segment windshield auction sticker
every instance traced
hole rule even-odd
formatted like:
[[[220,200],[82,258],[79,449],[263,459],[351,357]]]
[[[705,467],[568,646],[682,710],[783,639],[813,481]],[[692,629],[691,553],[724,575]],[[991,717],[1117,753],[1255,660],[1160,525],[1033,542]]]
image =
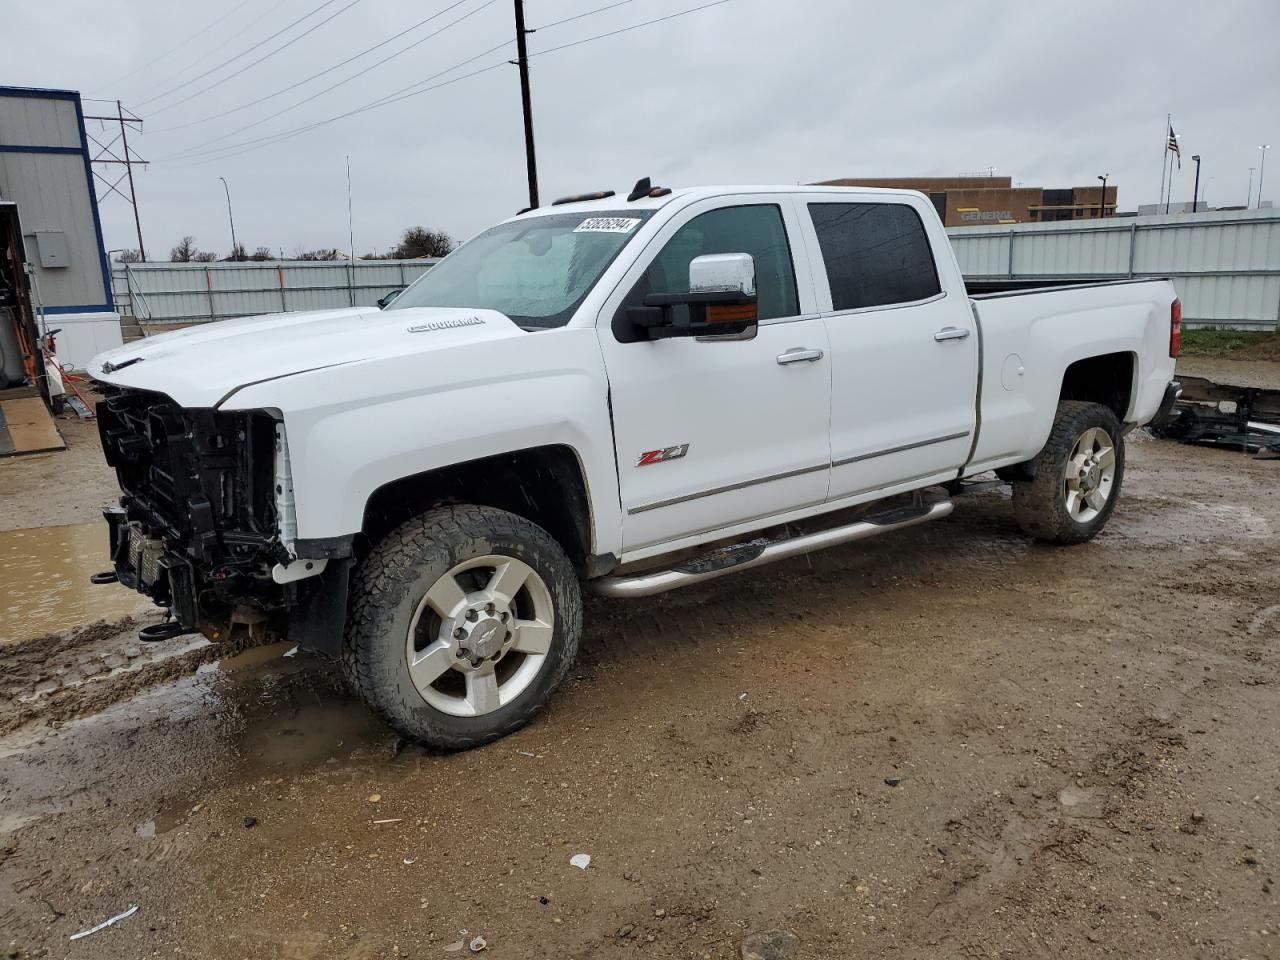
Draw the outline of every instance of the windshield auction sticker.
[[[631,232],[642,220],[638,218],[610,217],[587,218],[575,228],[573,232],[596,232],[625,234]]]

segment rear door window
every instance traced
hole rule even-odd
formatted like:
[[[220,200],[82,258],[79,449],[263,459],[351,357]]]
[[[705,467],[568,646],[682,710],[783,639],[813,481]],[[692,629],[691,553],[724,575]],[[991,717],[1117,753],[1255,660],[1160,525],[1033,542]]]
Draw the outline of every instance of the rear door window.
[[[913,207],[898,203],[808,203],[829,281],[834,310],[839,311],[919,301],[939,294],[941,289],[931,247],[921,219]]]

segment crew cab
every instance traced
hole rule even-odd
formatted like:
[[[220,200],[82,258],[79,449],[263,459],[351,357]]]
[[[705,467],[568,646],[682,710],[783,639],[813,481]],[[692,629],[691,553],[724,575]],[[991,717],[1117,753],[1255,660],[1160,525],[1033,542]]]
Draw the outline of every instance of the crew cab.
[[[572,663],[581,636],[582,587],[613,597],[640,597],[947,516],[961,481],[992,470],[1013,488],[1013,513],[1034,538],[1066,545],[1093,538],[1114,510],[1124,474],[1124,434],[1172,407],[1181,307],[1164,279],[970,296],[931,202],[914,191],[799,186],[664,189],[642,181],[624,198],[607,191],[523,212],[473,237],[382,308],[246,317],[152,337],[97,357],[90,368],[105,396],[97,411],[104,451],[123,488],[119,506],[108,510],[114,576],[173,611],[165,634],[198,630],[217,640],[245,629],[336,658],[373,709],[406,737],[450,749],[479,745],[523,725],[544,705]]]

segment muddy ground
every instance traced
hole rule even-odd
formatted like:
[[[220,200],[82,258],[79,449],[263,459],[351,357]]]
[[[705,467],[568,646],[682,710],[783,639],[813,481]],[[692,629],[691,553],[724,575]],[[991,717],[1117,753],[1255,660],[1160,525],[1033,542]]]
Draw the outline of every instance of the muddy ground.
[[[590,602],[581,663],[545,715],[524,731],[482,750],[444,756],[400,743],[334,686],[324,667],[271,646],[228,657],[196,640],[129,654],[134,634],[106,628],[3,647],[0,674],[16,685],[0,721],[0,941],[12,956],[286,958],[451,957],[449,947],[482,935],[492,957],[736,958],[746,934],[780,927],[795,933],[799,958],[1280,958],[1280,462],[1135,437],[1120,508],[1096,542],[1064,550],[1032,545],[1018,532],[1004,491],[968,497],[946,521],[648,600]],[[87,676],[56,675],[38,695],[30,677],[113,653],[124,658]],[[8,465],[0,465],[6,504],[32,497]],[[67,937],[136,905],[136,914],[75,943]],[[585,872],[568,863],[579,852],[592,856]]]

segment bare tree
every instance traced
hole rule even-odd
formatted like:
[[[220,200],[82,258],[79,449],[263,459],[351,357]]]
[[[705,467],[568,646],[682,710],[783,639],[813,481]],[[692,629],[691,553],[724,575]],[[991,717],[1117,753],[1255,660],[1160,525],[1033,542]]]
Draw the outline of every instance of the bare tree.
[[[191,260],[197,262],[214,262],[219,259],[216,253],[208,251],[197,251],[192,255]]]
[[[341,252],[335,248],[323,248],[310,251],[299,251],[296,255],[296,259],[303,261],[334,261],[343,259]]]
[[[229,261],[242,262],[248,259],[248,254],[244,245],[237,243],[233,248],[230,255],[225,259]]]
[[[443,231],[431,230],[418,226],[405,229],[399,244],[391,255],[393,259],[413,259],[445,256],[453,250],[455,243],[451,237]]]
[[[196,259],[197,250],[195,243],[195,237],[191,235],[186,235],[179,242],[170,252],[170,260],[173,262],[190,262]]]
[[[264,246],[260,246],[247,258],[253,261],[272,261],[277,258],[273,255],[270,249]]]
[[[140,250],[136,249],[128,249],[120,251],[116,257],[116,261],[120,263],[135,263],[142,262],[142,256]]]

